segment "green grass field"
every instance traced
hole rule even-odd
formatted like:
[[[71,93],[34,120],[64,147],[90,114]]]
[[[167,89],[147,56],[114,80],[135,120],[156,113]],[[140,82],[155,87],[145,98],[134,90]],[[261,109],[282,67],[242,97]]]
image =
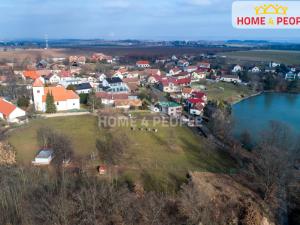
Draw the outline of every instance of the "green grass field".
[[[233,59],[237,61],[253,61],[268,62],[273,61],[281,63],[284,63],[289,65],[298,64],[300,63],[300,51],[293,51],[273,50],[253,50],[249,51],[239,51],[231,52],[219,53],[219,55],[226,56],[231,59]]]
[[[248,87],[243,85],[235,85],[231,83],[219,82],[217,82],[213,83],[209,82],[200,83],[202,82],[198,83],[195,83],[191,86],[197,88],[197,86],[202,85],[203,85],[208,89],[204,92],[208,94],[207,95],[209,100],[217,100],[219,101],[224,100],[230,103],[233,103],[251,95],[255,94],[255,92]]]
[[[140,180],[149,190],[154,189],[160,189],[160,190],[174,186],[175,187],[185,179],[185,176],[188,171],[223,171],[235,165],[230,158],[219,150],[215,149],[204,139],[195,134],[187,127],[167,127],[160,125],[153,126],[150,122],[149,127],[158,128],[158,133],[138,130],[131,131],[129,127],[121,127],[111,128],[111,131],[117,135],[126,134],[129,141],[129,146],[127,150],[125,159],[120,163],[120,167],[124,168],[123,177],[131,181]],[[92,116],[77,116],[73,117],[62,117],[47,119],[40,119],[32,121],[27,125],[12,132],[7,140],[14,146],[17,152],[17,160],[22,163],[29,164],[34,157],[39,147],[37,143],[36,136],[37,129],[42,126],[48,126],[70,137],[74,145],[75,155],[86,156],[96,150],[95,145],[97,138],[101,138],[105,134],[106,130],[97,126],[97,118]]]

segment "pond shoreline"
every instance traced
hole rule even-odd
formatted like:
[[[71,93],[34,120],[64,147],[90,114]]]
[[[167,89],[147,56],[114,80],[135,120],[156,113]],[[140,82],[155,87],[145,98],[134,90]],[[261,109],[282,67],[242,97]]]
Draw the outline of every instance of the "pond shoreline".
[[[286,92],[271,90],[263,90],[265,91],[261,91],[248,96],[244,97],[239,100],[235,101],[231,103],[231,106],[235,105],[241,102],[250,98],[255,97],[262,94],[267,93],[275,93],[290,94],[300,94],[299,92]]]

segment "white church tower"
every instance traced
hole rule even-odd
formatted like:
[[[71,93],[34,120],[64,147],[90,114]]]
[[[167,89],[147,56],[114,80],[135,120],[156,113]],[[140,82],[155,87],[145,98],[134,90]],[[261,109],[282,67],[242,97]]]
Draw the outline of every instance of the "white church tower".
[[[43,78],[37,78],[34,82],[32,86],[33,90],[33,97],[35,109],[37,111],[43,111],[43,104],[42,97],[44,94],[44,83],[42,79]]]

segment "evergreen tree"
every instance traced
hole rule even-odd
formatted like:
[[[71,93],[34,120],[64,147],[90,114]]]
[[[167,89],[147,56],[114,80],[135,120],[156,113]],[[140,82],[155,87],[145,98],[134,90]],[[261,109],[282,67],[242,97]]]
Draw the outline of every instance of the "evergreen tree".
[[[54,98],[51,92],[50,94],[49,91],[46,96],[46,113],[56,113],[57,109],[56,110],[56,106],[54,102]]]

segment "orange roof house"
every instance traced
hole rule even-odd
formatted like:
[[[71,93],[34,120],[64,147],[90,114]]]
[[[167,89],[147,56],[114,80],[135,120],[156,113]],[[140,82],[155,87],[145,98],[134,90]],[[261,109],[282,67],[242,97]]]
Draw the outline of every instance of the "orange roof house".
[[[121,100],[121,99],[119,100],[115,100],[115,102],[114,103],[116,108],[122,108],[137,107],[141,107],[142,105],[142,101],[139,99],[127,99]]]
[[[33,93],[35,109],[38,111],[46,112],[46,101],[47,95],[48,93],[52,95],[54,99],[54,101],[56,105],[57,111],[65,111],[69,110],[80,109],[80,99],[79,97],[74,91],[65,89],[63,86],[49,87],[44,87],[44,83],[42,79],[43,78],[39,78],[34,81],[34,82],[32,86],[33,88]]]
[[[6,117],[8,117],[17,107],[14,105],[8,102],[1,98],[0,99],[0,113],[1,113]]]
[[[43,81],[39,78],[40,79],[37,79],[33,82],[32,87],[44,87],[44,85]]]
[[[43,102],[46,102],[46,97],[48,93],[52,94],[54,98],[54,101],[57,102],[61,101],[65,101],[69,99],[79,99],[79,97],[74,91],[65,89],[64,87],[60,86],[56,87],[45,87],[44,90],[45,91],[43,96],[42,99]]]
[[[40,76],[37,72],[36,70],[27,70],[23,72],[23,75],[25,79],[30,79],[34,80],[40,77]]]
[[[0,118],[5,120],[8,122],[15,123],[19,123],[22,119],[20,118],[26,116],[26,112],[23,110],[17,107],[13,104],[9,102],[4,99],[0,98]]]

